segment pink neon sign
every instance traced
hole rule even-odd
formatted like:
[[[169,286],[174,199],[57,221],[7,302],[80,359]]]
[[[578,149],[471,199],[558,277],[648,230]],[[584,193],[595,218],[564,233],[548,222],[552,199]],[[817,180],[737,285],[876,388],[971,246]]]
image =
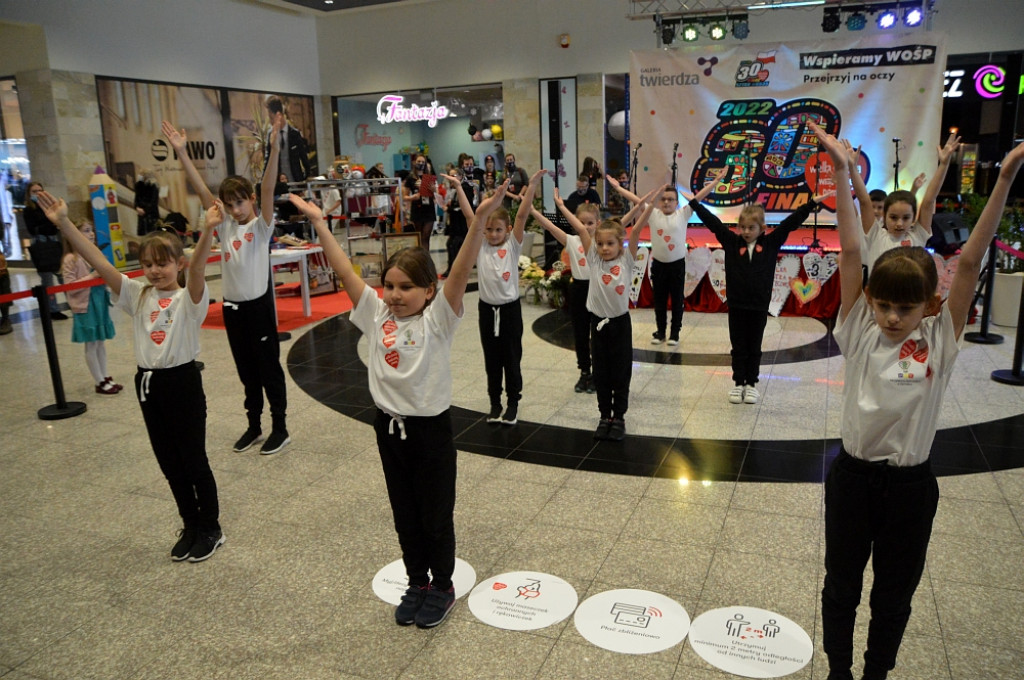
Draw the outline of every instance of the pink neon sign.
[[[404,97],[396,95],[385,95],[379,101],[377,107],[377,119],[382,124],[387,124],[393,122],[416,122],[427,121],[429,127],[434,128],[439,120],[448,116],[448,109],[434,100],[429,107],[421,107],[414,104],[408,107],[403,105]]]

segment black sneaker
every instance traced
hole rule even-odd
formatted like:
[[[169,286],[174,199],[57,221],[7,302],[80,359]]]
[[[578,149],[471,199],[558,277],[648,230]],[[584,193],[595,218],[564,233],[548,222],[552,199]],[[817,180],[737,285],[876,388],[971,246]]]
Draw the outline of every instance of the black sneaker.
[[[594,440],[604,440],[608,439],[610,428],[612,421],[609,419],[602,418],[599,423],[595,431],[594,436]]]
[[[176,562],[184,561],[190,556],[190,550],[196,539],[197,533],[195,528],[186,527],[178,531],[179,539],[173,547],[171,551],[171,559]]]
[[[611,419],[610,426],[608,432],[607,439],[614,441],[623,441],[626,434],[624,420],[620,419]]]
[[[492,424],[497,424],[502,422],[501,415],[502,411],[500,403],[496,404],[492,404],[490,411],[486,418],[486,422]]]
[[[416,625],[421,628],[431,628],[443,622],[455,604],[456,600],[453,586],[444,591],[438,589],[431,584],[426,591],[423,603],[414,618]]]
[[[233,449],[236,452],[242,452],[248,449],[256,443],[262,440],[262,434],[260,429],[249,427],[235,443]]]
[[[580,377],[574,387],[574,391],[577,393],[582,393],[586,391],[588,382],[591,378],[589,373],[581,373]]]
[[[594,394],[596,391],[596,385],[595,380],[593,374],[588,374],[586,387],[585,389],[587,394]]]
[[[57,312],[51,312],[50,316],[52,320],[67,320],[69,317],[58,310]]]
[[[290,442],[290,438],[286,430],[273,430],[260,450],[260,454],[265,455],[273,454],[278,452]]]
[[[505,412],[500,419],[501,424],[509,426],[517,424],[517,405],[510,403]]]
[[[395,619],[397,624],[401,626],[407,626],[414,623],[417,615],[423,604],[427,588],[426,586],[410,586],[402,597],[400,602],[395,611]]]
[[[218,529],[217,530],[204,532],[197,532],[197,538],[190,548],[188,561],[193,562],[200,562],[210,558],[219,547],[224,544],[225,538],[222,531]]]

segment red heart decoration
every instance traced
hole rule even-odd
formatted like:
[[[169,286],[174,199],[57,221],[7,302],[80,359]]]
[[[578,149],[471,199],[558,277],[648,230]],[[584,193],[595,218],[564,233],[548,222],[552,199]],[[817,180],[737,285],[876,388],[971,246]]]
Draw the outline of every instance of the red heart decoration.
[[[615,288],[615,292],[620,295],[624,294],[625,286],[621,284]]]
[[[508,587],[506,584],[500,582],[496,582],[492,585],[492,589],[498,591],[505,589]]]
[[[919,363],[923,364],[927,362],[929,351],[927,346],[923,346],[913,353],[913,358]]]
[[[502,248],[497,251],[497,253],[500,258],[504,258],[505,257],[507,253],[507,249]]]
[[[584,249],[581,244],[579,247],[578,245],[578,251],[580,254],[584,254]]]
[[[601,278],[602,278],[602,282],[606,285],[610,284],[612,282],[613,278],[611,275],[607,274],[603,274]]]
[[[742,246],[739,251],[740,256],[748,254],[747,253],[747,248],[746,246]]]
[[[159,310],[155,310],[151,312],[150,317],[151,323],[154,323],[158,317],[160,313]]]
[[[507,271],[502,274],[502,279],[507,282],[510,278],[510,272]]]
[[[396,321],[389,319],[382,324],[382,329],[386,335],[387,334],[394,333],[398,327]]]
[[[613,265],[615,266],[611,267],[609,271],[610,271],[612,275],[617,276],[621,273],[621,269],[619,265]]]
[[[230,261],[231,257],[231,255],[230,251],[225,251],[224,254],[224,260],[225,262]]]
[[[393,368],[397,369],[399,362],[400,356],[398,351],[393,350],[385,355],[385,361]]]
[[[763,252],[763,248],[761,244],[757,244],[755,247],[755,251],[756,253],[760,253]]]
[[[392,333],[386,335],[382,338],[382,342],[385,347],[388,348],[392,347],[396,341],[396,335]]]
[[[904,359],[909,356],[913,354],[917,349],[917,345],[916,341],[912,340],[907,340],[901,347],[899,354],[899,359]]]
[[[668,246],[669,251],[673,251],[675,247],[675,244],[671,244],[671,242]]]
[[[238,239],[236,239],[232,241],[232,246],[233,246],[235,250],[239,250],[242,242]]]
[[[248,232],[244,235],[244,239],[248,242],[252,242],[254,238],[254,234],[252,232]]]
[[[152,331],[150,335],[152,341],[159,346],[164,341],[166,337],[166,333],[162,330]]]
[[[906,247],[912,246],[912,242],[909,240],[903,240],[900,245]]]
[[[658,229],[656,233],[660,236],[663,235],[664,231],[663,229]]]
[[[670,241],[671,240],[671,236],[669,235],[665,235],[663,238],[666,243]]]
[[[585,267],[586,265],[586,259],[581,257],[578,261],[578,265],[581,267]]]
[[[172,300],[171,298],[159,298],[158,301],[158,305],[163,309],[165,309],[171,304]]]

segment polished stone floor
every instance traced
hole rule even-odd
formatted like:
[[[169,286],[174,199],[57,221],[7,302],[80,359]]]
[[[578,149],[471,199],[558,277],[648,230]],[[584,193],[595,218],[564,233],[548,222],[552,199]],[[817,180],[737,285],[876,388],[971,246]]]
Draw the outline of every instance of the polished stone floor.
[[[67,321],[54,324],[66,399],[88,404],[85,415],[62,421],[39,421],[36,411],[56,401],[34,302],[17,303],[14,334],[0,337],[0,530],[0,675],[11,679],[55,678],[725,678],[683,643],[660,653],[634,656],[603,651],[581,638],[570,620],[533,632],[502,631],[477,621],[463,599],[443,626],[431,631],[395,627],[391,609],[370,590],[374,573],[399,556],[368,416],[372,407],[365,381],[365,345],[344,316],[299,329],[282,347],[288,373],[290,446],[275,456],[231,452],[231,444],[245,427],[240,390],[223,331],[202,330],[209,455],[219,484],[226,545],[207,563],[175,565],[167,557],[179,526],[172,500],[152,454],[133,395],[97,396]],[[836,450],[843,367],[824,324],[803,318],[772,319],[766,333],[760,405],[730,405],[725,316],[686,313],[680,347],[649,346],[654,317],[649,310],[634,310],[634,366],[626,443],[593,442],[597,399],[572,392],[577,375],[565,316],[548,308],[524,305],[524,394],[518,426],[501,428],[481,421],[487,402],[476,322],[476,295],[470,292],[453,354],[456,438],[460,454],[456,524],[459,556],[474,567],[480,580],[505,571],[542,570],[569,581],[581,597],[619,587],[654,590],[678,601],[692,617],[734,603],[774,610],[802,625],[817,645],[814,661],[792,677],[824,679],[818,600],[822,574],[822,474]],[[890,678],[921,679],[1024,678],[1024,389],[992,382],[991,370],[1011,367],[1014,329],[996,328],[1008,341],[996,346],[966,344],[951,381],[933,454],[942,493],[929,558],[896,670]],[[114,311],[119,337],[107,343],[112,375],[129,385],[133,367],[128,318]],[[15,269],[14,290],[34,284],[34,273]],[[867,604],[858,620],[857,643],[864,645]]]

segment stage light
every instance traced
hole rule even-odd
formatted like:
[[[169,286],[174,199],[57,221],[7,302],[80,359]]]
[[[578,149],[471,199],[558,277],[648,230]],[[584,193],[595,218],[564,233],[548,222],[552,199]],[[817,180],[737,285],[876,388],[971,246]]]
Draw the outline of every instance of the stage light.
[[[882,29],[889,29],[895,26],[897,22],[897,16],[895,11],[889,10],[885,10],[878,15],[877,22],[877,26]]]
[[[673,43],[675,36],[675,27],[673,24],[665,23],[662,27],[662,43],[667,46]]]
[[[839,8],[835,7],[825,8],[821,26],[824,33],[832,33],[837,32],[841,24],[841,21]]]
[[[919,8],[911,8],[906,10],[904,17],[904,24],[908,27],[916,27],[922,24],[924,16],[923,11]]]
[[[713,40],[718,41],[724,39],[727,33],[725,27],[719,22],[715,22],[710,25],[709,30],[709,37]]]
[[[734,37],[741,40],[745,40],[749,35],[749,24],[746,17],[742,17],[734,20],[732,27],[732,33]]]
[[[861,11],[856,11],[848,16],[846,23],[846,26],[849,31],[857,31],[862,30],[865,28],[867,20],[865,15]]]
[[[691,23],[684,26],[681,31],[681,35],[684,42],[695,42],[699,37],[699,31],[696,25]]]

